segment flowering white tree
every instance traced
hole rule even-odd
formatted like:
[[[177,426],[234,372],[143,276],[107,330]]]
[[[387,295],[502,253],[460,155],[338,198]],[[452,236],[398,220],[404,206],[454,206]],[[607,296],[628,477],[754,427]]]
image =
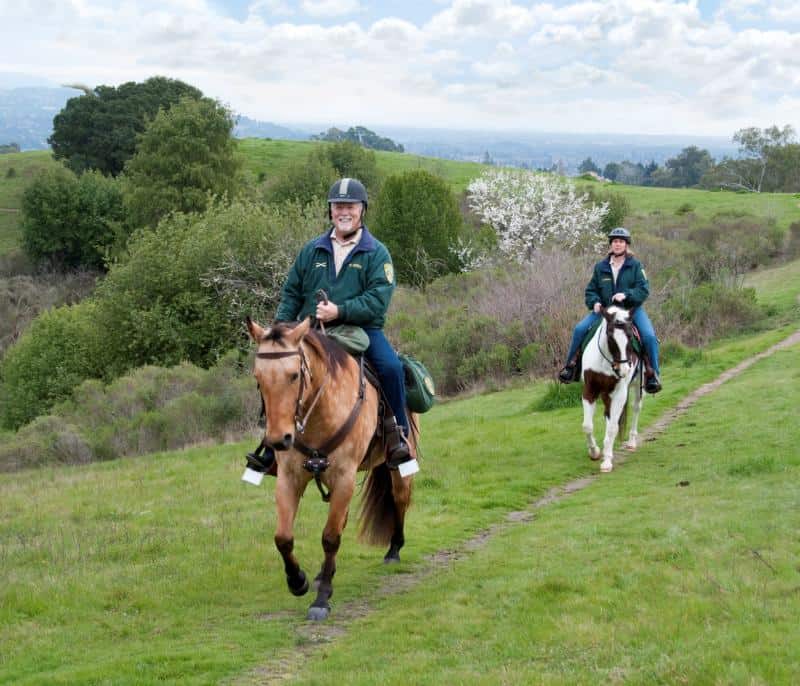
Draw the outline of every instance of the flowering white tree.
[[[567,248],[588,247],[596,243],[603,218],[608,211],[608,203],[597,205],[589,203],[587,195],[578,196],[572,183],[556,175],[505,169],[487,171],[468,186],[470,208],[496,231],[499,251],[506,257],[520,263],[527,262],[542,245],[559,245]]]

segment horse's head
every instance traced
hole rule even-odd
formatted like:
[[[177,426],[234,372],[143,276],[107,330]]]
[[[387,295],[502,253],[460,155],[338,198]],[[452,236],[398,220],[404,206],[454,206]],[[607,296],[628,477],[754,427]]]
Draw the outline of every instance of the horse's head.
[[[311,377],[303,341],[310,328],[310,317],[294,327],[286,324],[276,324],[266,330],[248,318],[247,325],[251,337],[258,346],[254,367],[254,374],[264,401],[266,416],[265,440],[268,445],[277,450],[289,450],[292,446],[303,402]]]
[[[606,322],[606,333],[608,349],[611,356],[611,367],[619,379],[629,374],[631,364],[633,331],[631,320],[631,314],[628,310],[615,306],[600,310]]]

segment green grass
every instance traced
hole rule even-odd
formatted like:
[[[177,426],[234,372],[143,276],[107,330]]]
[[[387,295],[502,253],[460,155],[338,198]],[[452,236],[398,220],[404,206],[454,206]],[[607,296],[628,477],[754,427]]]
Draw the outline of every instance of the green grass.
[[[670,222],[678,218],[676,211],[684,205],[692,206],[694,215],[704,220],[709,220],[718,215],[727,215],[733,217],[750,215],[763,219],[774,220],[779,227],[788,228],[792,223],[800,221],[800,198],[796,194],[774,193],[741,193],[692,189],[680,189],[630,186],[618,184],[595,184],[605,190],[621,194],[631,202],[633,220],[654,222],[659,221]]]
[[[296,654],[309,598],[295,599],[285,589],[281,564],[273,545],[272,479],[257,489],[239,482],[245,445],[210,447],[80,467],[0,476],[0,646],[0,683],[214,684],[244,674],[272,655],[290,661],[299,683],[327,683],[345,674],[355,683],[532,683],[542,674],[555,683],[589,682],[623,673],[647,684],[646,664],[662,682],[684,673],[703,681],[703,669],[712,669],[703,642],[689,640],[702,630],[726,658],[737,642],[759,633],[772,640],[780,629],[787,645],[797,644],[796,630],[773,612],[775,597],[796,616],[798,598],[787,591],[785,561],[796,543],[796,515],[789,514],[783,490],[798,480],[784,469],[783,447],[797,432],[785,422],[785,408],[796,406],[796,391],[786,382],[762,418],[780,423],[782,433],[745,436],[745,426],[761,416],[752,403],[735,413],[733,399],[717,412],[711,399],[682,423],[683,429],[649,446],[607,479],[568,500],[541,511],[533,524],[511,527],[486,547],[401,596],[379,600],[372,595],[384,580],[425,567],[425,556],[460,545],[484,527],[498,524],[555,485],[597,470],[586,458],[577,407],[536,414],[529,407],[547,390],[543,384],[441,404],[423,418],[425,459],[408,525],[402,565],[385,569],[381,551],[355,543],[353,520],[345,533],[336,579],[333,621],[338,607],[368,596],[381,610],[347,627],[348,634],[319,650],[320,659],[299,663]],[[665,370],[666,391],[645,404],[645,424],[720,371],[787,335],[788,327],[709,350],[703,364]],[[312,574],[321,560],[320,534],[326,508],[310,488],[298,517],[296,552]],[[761,577],[734,583],[713,560],[727,564],[733,537],[740,536],[740,567],[750,562],[746,548],[754,545],[779,571],[778,583]],[[756,644],[746,643],[736,667],[766,676],[783,674],[789,664],[776,646],[771,671],[763,671]],[[715,609],[707,596],[685,605],[704,588],[717,588],[707,577],[730,589],[725,607]],[[724,524],[726,536],[701,536],[704,519]],[[735,398],[766,396],[763,385],[747,386]],[[776,507],[766,508],[761,488],[773,487]],[[729,418],[740,437],[723,441]],[[782,358],[782,369],[798,369],[796,356]],[[687,478],[695,487],[677,491],[674,483]],[[733,485],[738,489],[721,505],[722,490]],[[600,639],[611,633],[611,652],[607,655]],[[685,517],[677,524],[665,524],[669,516]],[[708,608],[714,609],[713,623],[705,621]],[[767,481],[746,487],[751,477]],[[728,619],[727,633],[715,630]]]

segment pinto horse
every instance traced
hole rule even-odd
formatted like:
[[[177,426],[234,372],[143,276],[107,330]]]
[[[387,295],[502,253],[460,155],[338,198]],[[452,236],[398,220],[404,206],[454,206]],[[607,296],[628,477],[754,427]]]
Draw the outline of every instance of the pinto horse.
[[[582,393],[584,414],[583,429],[587,439],[589,456],[593,461],[602,458],[600,472],[610,472],[613,468],[613,446],[618,433],[625,430],[629,389],[632,382],[634,389],[634,402],[630,433],[624,447],[630,450],[636,450],[638,435],[638,421],[643,399],[642,384],[642,363],[633,348],[634,335],[630,312],[617,306],[612,306],[606,309],[601,309],[602,321],[583,351],[582,360],[583,389]],[[593,420],[596,402],[600,397],[605,405],[606,431],[601,454],[593,434]]]
[[[329,616],[337,554],[355,488],[357,470],[369,470],[359,515],[359,539],[375,545],[389,545],[384,562],[399,562],[399,552],[404,543],[404,520],[411,496],[413,476],[404,477],[386,466],[383,442],[376,434],[379,418],[379,398],[376,388],[365,380],[362,365],[336,343],[310,327],[310,317],[297,325],[279,324],[265,329],[248,318],[247,324],[250,335],[257,345],[254,371],[264,403],[266,415],[265,443],[276,451],[277,479],[275,494],[277,515],[275,544],[282,557],[289,590],[298,597],[309,591],[309,582],[294,553],[293,525],[301,497],[313,477],[330,506],[322,534],[323,564],[314,582],[318,594],[307,612],[310,620],[324,620]],[[418,434],[415,428],[408,440],[415,455]]]

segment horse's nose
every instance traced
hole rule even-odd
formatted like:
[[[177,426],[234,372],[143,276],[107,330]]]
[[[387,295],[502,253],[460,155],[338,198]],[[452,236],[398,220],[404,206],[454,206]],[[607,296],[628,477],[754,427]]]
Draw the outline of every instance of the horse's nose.
[[[293,441],[293,435],[288,433],[283,436],[283,438],[277,441],[268,441],[270,446],[275,450],[282,451],[288,450],[292,447]]]

